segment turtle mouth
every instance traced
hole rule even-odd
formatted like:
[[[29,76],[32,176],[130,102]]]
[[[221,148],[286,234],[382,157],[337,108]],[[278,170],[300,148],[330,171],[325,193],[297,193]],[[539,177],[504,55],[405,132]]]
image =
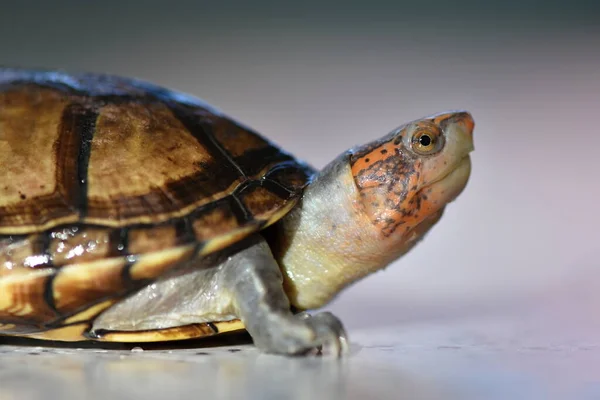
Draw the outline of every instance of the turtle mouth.
[[[449,168],[446,173],[437,178],[422,189],[431,189],[441,197],[445,203],[454,200],[462,191],[465,187],[469,178],[471,170],[471,163],[470,156],[467,154],[455,164],[453,168]]]

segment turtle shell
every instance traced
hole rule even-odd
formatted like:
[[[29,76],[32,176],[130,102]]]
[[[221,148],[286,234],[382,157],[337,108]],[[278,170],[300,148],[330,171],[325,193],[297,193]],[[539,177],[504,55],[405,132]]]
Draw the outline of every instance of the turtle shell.
[[[189,259],[221,250],[279,219],[295,205],[311,173],[311,169],[258,134],[196,98],[141,81],[100,74],[68,74],[56,71],[37,71],[0,68],[0,334],[23,335],[66,340],[80,340],[85,329],[101,311]]]

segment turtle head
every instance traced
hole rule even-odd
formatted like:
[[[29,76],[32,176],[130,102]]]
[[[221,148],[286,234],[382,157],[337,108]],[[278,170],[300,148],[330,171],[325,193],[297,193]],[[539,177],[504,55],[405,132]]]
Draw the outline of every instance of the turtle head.
[[[416,240],[438,220],[447,204],[453,200],[462,192],[469,178],[471,166],[469,154],[473,149],[473,135],[474,121],[470,114],[464,111],[437,114],[413,121],[398,128],[383,138],[351,151],[350,162],[352,174],[360,197],[360,202],[372,223],[381,233],[384,238],[393,237],[402,244]]]
[[[440,218],[446,205],[457,197],[465,187],[470,174],[470,153],[473,149],[473,119],[467,111],[457,111],[432,115],[403,125],[378,140],[345,152],[320,171],[306,189],[300,203],[277,225],[278,231],[272,248],[284,274],[284,286],[292,304],[299,309],[322,307],[345,287],[367,275],[383,268],[411,249]]]

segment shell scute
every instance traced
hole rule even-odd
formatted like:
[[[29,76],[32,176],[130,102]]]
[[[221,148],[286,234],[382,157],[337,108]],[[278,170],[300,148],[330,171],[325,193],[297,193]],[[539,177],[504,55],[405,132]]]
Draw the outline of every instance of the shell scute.
[[[51,285],[54,307],[61,315],[72,315],[79,310],[104,298],[121,295],[135,286],[124,277],[123,270],[126,266],[127,261],[123,258],[111,258],[113,259],[100,260],[83,264],[73,264],[61,268],[54,278]]]
[[[280,218],[294,206],[313,171],[263,137],[198,99],[141,81],[100,74],[71,75],[60,72],[0,68],[0,248],[0,333],[33,332],[55,329],[47,338],[75,335],[102,310],[99,304],[115,301],[193,257],[221,250]],[[65,321],[76,321],[79,325],[68,329]]]

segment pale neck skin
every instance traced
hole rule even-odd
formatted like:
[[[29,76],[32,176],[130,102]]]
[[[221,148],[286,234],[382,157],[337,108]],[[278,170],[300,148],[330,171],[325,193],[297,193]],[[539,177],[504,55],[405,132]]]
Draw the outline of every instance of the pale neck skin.
[[[352,175],[349,160],[349,153],[344,153],[325,168],[307,188],[301,202],[282,220],[274,228],[277,232],[272,238],[278,242],[273,246],[274,255],[279,262],[284,276],[284,287],[292,304],[299,309],[312,309],[321,307],[328,302],[345,287],[362,278],[384,267],[411,249],[423,235],[441,216],[443,209],[438,211],[412,231],[403,235],[400,230],[394,237],[386,236],[372,221],[371,217],[366,213]]]
[[[469,154],[473,149],[473,135],[474,121],[468,112],[457,111],[437,114],[403,125],[382,138],[344,153],[323,169],[307,187],[299,204],[273,227],[275,234],[269,236],[274,254],[282,269],[285,289],[292,304],[299,309],[319,308],[328,302],[346,286],[386,266],[411,249],[440,218],[446,205],[455,199],[466,186],[471,168]]]

